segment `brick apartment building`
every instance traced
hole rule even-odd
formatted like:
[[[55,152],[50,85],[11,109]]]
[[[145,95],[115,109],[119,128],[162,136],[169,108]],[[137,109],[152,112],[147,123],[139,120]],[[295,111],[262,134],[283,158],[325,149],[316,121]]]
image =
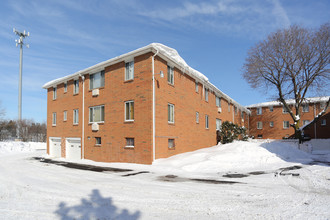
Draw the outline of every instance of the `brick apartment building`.
[[[47,83],[42,87],[47,89],[47,151],[51,156],[78,159],[82,158],[96,161],[111,162],[124,162],[150,164],[156,159],[169,157],[176,154],[216,145],[216,131],[222,121],[231,121],[247,128],[249,110],[236,102],[213,85],[208,80],[204,75],[188,66],[175,50],[161,44],[154,43],[149,45],[100,63],[62,78]]]
[[[289,114],[280,102],[276,101],[268,102],[251,105],[246,107],[251,111],[249,122],[249,134],[255,138],[272,139],[277,139],[288,138],[294,136],[294,129],[289,125],[294,122]],[[307,98],[306,101],[301,108],[301,122],[300,126],[306,125],[313,120],[315,116],[321,112],[325,107],[327,101],[329,100],[330,96],[323,97]],[[328,108],[327,112],[315,123],[308,127],[304,130],[304,134],[309,136],[312,138],[330,138],[330,108]],[[287,102],[290,106],[292,111],[294,112],[293,100],[287,100]]]

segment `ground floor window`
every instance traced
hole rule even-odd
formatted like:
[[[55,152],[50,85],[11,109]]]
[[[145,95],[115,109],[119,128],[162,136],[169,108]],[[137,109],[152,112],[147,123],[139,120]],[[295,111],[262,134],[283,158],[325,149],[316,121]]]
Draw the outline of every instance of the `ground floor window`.
[[[90,107],[89,110],[89,121],[90,123],[95,122],[104,122],[104,105],[100,105],[102,106],[98,106]]]
[[[274,127],[274,122],[272,120],[270,123],[270,127]]]
[[[289,122],[290,121],[283,121],[283,127],[284,129],[288,129],[290,125]]]

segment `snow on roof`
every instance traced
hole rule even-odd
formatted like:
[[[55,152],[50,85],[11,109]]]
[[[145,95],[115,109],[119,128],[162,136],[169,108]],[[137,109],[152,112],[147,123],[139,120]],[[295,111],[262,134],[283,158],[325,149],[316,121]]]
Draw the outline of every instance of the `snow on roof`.
[[[160,55],[166,59],[170,60],[173,64],[185,74],[189,75],[197,81],[199,81],[205,86],[215,92],[219,96],[225,99],[236,106],[240,109],[244,111],[249,113],[250,111],[246,108],[235,101],[227,95],[218,89],[216,86],[209,82],[208,78],[205,75],[189,66],[176,50],[160,43],[152,43],[146,46],[127,53],[108,60],[102,62],[72,74],[50,81],[43,85],[43,88],[46,89],[57,85],[58,84],[63,83],[70,80],[75,79],[82,75],[92,73],[99,71],[112,64],[117,63],[123,61],[129,57],[133,56],[137,56],[147,52],[151,51],[156,53],[158,51],[159,55]]]
[[[255,104],[254,104],[247,106],[244,107],[248,108],[267,107],[270,106],[281,106],[282,104],[281,102],[277,101],[269,101],[271,102],[266,102]],[[317,97],[305,98],[304,104],[305,103],[312,103],[327,102],[329,100],[330,96],[320,96],[322,97]],[[285,101],[288,102],[286,103],[290,105],[295,104],[295,99],[289,99]]]

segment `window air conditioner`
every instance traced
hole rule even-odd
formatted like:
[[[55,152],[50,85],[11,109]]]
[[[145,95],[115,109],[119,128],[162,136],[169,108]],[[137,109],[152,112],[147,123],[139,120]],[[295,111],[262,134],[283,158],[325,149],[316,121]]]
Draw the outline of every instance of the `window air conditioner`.
[[[218,113],[221,113],[222,110],[220,106],[218,109]]]
[[[92,92],[92,96],[98,96],[99,94],[99,89],[93,89]]]
[[[92,126],[92,131],[98,131],[99,130],[99,126],[98,123],[93,123]]]

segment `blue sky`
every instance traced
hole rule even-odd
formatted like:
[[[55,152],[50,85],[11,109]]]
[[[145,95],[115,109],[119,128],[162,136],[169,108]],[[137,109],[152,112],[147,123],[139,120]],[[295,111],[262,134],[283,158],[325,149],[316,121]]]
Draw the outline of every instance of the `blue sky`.
[[[30,49],[24,48],[23,69],[23,92],[22,117],[41,122],[46,121],[47,104],[46,99],[46,90],[41,88],[43,84],[49,81],[75,72],[100,62],[128,52],[147,45],[153,42],[159,42],[176,49],[189,65],[206,75],[212,83],[241,104],[247,105],[271,100],[271,94],[266,94],[262,91],[251,89],[241,76],[241,71],[248,49],[271,33],[278,29],[288,27],[293,24],[297,24],[312,28],[318,27],[322,24],[330,21],[330,1],[326,0],[311,1],[307,0],[238,0],[191,1],[117,0],[95,0],[91,1],[83,0],[43,0],[37,1],[15,0],[1,0],[0,5],[0,97],[1,105],[6,111],[5,117],[9,119],[16,119],[18,115],[18,94],[19,50],[14,43],[17,36],[11,31],[14,27],[21,31],[26,30],[30,32],[30,36],[24,41],[30,45]]]

